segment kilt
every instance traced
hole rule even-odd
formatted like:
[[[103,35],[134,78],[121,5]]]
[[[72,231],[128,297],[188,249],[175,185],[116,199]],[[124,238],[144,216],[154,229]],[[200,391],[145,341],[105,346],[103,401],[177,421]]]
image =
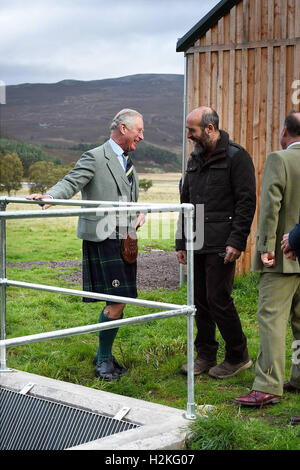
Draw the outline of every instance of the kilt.
[[[137,297],[136,279],[137,263],[130,264],[126,264],[121,257],[120,252],[121,239],[108,239],[101,242],[94,242],[83,240],[82,247],[82,252],[83,256],[82,263],[82,270],[83,290],[93,292],[111,295],[116,295],[135,298]],[[87,298],[82,298],[83,302],[96,302],[99,300]],[[107,306],[117,302],[106,301]]]

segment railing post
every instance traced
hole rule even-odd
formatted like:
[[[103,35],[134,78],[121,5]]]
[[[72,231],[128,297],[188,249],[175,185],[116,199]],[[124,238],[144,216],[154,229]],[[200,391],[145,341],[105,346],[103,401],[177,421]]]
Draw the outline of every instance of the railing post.
[[[185,172],[185,168],[186,146],[186,113],[187,113],[186,109],[187,85],[187,56],[188,55],[184,54],[184,81],[183,104],[183,120],[182,153],[182,159],[181,166],[182,164],[181,173],[181,186],[183,185]],[[180,287],[182,287],[184,283],[185,281],[186,283],[186,276],[184,268],[184,265],[180,264],[179,269],[179,281]]]
[[[187,396],[187,407],[185,415],[187,419],[191,420],[196,418],[196,407],[194,397],[194,317],[195,313],[187,313]],[[184,208],[184,221],[186,241],[187,259],[187,305],[194,307],[194,261],[193,238],[193,210]]]
[[[1,287],[1,340],[6,340],[6,285],[5,281],[6,277],[6,219],[1,217],[1,226],[0,230],[1,234],[1,249],[0,247],[1,255],[1,263],[0,267]],[[0,372],[7,371],[6,354],[6,345],[1,346],[0,353]],[[1,211],[5,211],[7,204],[6,200],[2,199],[0,202],[0,207]]]

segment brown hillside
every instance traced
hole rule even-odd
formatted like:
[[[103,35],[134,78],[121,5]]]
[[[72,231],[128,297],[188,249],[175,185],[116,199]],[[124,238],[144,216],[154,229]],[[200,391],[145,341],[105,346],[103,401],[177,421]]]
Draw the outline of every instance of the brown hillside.
[[[144,115],[145,127],[145,142],[157,146],[173,151],[180,155],[182,138],[183,76],[179,75],[157,74],[146,74],[118,78],[84,82],[83,81],[67,80],[53,84],[22,84],[7,87],[7,104],[2,107],[2,122],[1,131],[6,136],[46,147],[48,151],[64,159],[66,163],[76,160],[81,153],[68,148],[80,143],[101,143],[108,137],[111,118],[121,109],[127,107],[136,109]]]

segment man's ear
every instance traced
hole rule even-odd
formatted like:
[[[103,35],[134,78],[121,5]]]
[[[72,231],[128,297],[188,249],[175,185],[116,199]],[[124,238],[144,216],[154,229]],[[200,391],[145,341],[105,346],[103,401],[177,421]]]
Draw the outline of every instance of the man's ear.
[[[126,127],[125,124],[121,123],[119,127],[119,130],[122,135],[125,135],[126,131]]]
[[[287,128],[288,127],[284,126],[282,132],[282,137],[287,137],[288,133]]]
[[[213,125],[214,124],[209,123],[205,129],[206,134],[209,135],[215,131],[215,129]]]

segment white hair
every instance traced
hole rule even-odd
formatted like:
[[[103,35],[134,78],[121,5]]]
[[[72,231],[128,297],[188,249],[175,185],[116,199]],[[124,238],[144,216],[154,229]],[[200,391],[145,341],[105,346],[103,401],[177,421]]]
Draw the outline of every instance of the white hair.
[[[133,124],[134,124],[137,117],[139,117],[143,118],[143,117],[140,113],[135,110],[131,109],[124,109],[120,111],[119,111],[115,117],[113,119],[110,128],[111,131],[114,131],[119,128],[120,124],[125,124],[127,128],[131,128]]]

